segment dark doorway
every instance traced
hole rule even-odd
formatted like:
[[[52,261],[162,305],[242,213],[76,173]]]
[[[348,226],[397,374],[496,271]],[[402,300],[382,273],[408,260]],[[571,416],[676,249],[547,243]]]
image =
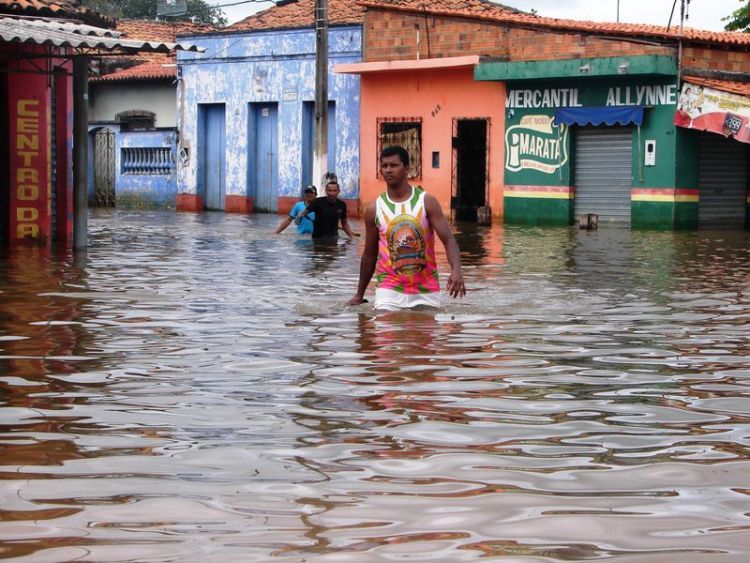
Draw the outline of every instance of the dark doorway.
[[[0,182],[0,242],[5,243],[9,240],[9,222],[10,204],[9,149],[10,145],[8,115],[9,115],[8,100],[8,75],[5,71],[6,67],[5,63],[0,63],[0,148]]]
[[[454,119],[453,153],[454,151],[453,192],[451,206],[455,220],[472,221],[477,221],[477,209],[486,205],[487,177],[488,119]]]

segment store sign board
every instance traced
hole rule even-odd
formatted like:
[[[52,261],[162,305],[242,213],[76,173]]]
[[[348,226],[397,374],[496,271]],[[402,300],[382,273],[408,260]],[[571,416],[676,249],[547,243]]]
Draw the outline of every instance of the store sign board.
[[[528,109],[599,106],[616,107],[636,105],[653,106],[675,105],[677,101],[677,88],[675,84],[665,84],[661,85],[639,85],[613,86],[605,88],[595,88],[583,90],[576,88],[512,89],[507,92],[506,103],[506,109]]]
[[[516,172],[527,169],[551,174],[567,163],[568,159],[567,149],[568,127],[563,124],[554,126],[552,116],[544,115],[527,115],[522,117],[519,124],[507,128],[505,140],[506,169],[512,172]]]
[[[711,132],[734,138],[741,142],[750,143],[750,98],[688,83],[684,83],[673,122],[677,126]]]
[[[48,135],[48,114],[49,108],[45,99],[34,92],[28,92],[20,87],[11,90],[9,103],[10,115],[10,177],[11,183],[10,204],[10,236],[12,241],[45,238],[49,236],[50,190],[49,154],[50,146]]]

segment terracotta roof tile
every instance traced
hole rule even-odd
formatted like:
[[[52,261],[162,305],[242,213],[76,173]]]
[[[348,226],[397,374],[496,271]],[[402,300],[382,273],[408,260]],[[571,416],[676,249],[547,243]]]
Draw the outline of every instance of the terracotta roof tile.
[[[275,29],[310,27],[314,25],[313,13],[314,9],[314,0],[300,0],[296,2],[280,6],[275,6],[251,16],[224,29],[227,31],[249,31]],[[364,12],[364,8],[357,4],[356,0],[328,0],[328,20],[330,25],[358,24],[362,22]]]
[[[695,85],[707,87],[722,91],[745,96],[750,96],[750,83],[727,80],[711,79],[689,76],[685,76],[684,81]]]
[[[151,54],[148,59],[141,63],[123,70],[96,77],[91,77],[89,81],[96,82],[112,82],[138,80],[138,81],[172,79],[176,78],[176,60],[174,55],[160,54]]]
[[[359,5],[366,8],[385,8],[394,10],[425,13],[435,15],[458,16],[477,18],[508,24],[516,24],[546,29],[595,33],[615,36],[646,37],[654,39],[677,39],[679,35],[679,26],[674,26],[668,30],[666,27],[653,25],[605,22],[550,18],[524,12],[485,0],[432,0],[428,3],[423,0],[361,0]],[[750,45],[750,34],[738,32],[719,32],[684,28],[683,37],[688,40],[699,42],[745,46]]]
[[[116,29],[124,34],[125,38],[167,42],[177,42],[176,37],[179,34],[195,34],[215,31],[216,27],[206,24],[198,24],[190,22],[165,22],[149,20],[127,19],[119,19],[116,24]]]
[[[83,5],[80,0],[0,0],[0,13],[14,15],[37,16],[63,18],[74,18],[90,24],[105,27],[114,27],[114,19],[103,16],[97,12]]]
[[[144,80],[167,79],[176,77],[176,57],[173,53],[167,54],[142,52],[135,55],[127,56],[120,55],[101,58],[110,62],[115,61],[118,66],[128,66],[126,68],[105,74],[90,76],[90,82],[101,82],[131,80]],[[176,42],[176,34],[191,34],[214,31],[214,27],[207,24],[195,24],[191,22],[164,22],[149,20],[122,19],[117,21],[116,28],[122,34],[122,38],[164,42]]]

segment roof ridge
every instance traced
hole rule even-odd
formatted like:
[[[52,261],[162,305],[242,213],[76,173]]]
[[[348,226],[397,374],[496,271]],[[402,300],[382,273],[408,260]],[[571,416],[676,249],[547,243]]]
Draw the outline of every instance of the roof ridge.
[[[436,15],[481,19],[500,23],[524,25],[548,29],[602,33],[635,37],[643,37],[676,40],[681,38],[690,41],[724,44],[750,45],[750,34],[740,32],[714,31],[685,27],[680,31],[679,27],[640,23],[605,22],[545,17],[535,13],[523,12],[513,9],[507,9],[504,5],[491,2],[489,7],[487,0],[465,0],[462,7],[445,6],[446,1],[432,0],[429,4],[424,0],[361,0],[357,3],[366,8],[379,8],[388,10],[413,12],[417,10],[421,13]],[[449,0],[452,6],[462,0]],[[482,4],[481,11],[477,10],[477,2]],[[501,8],[494,11],[494,7]]]
[[[314,6],[313,0],[297,0],[297,1],[274,6],[251,15],[220,30],[229,32],[240,31],[305,28],[314,26],[314,20],[313,16]],[[328,7],[329,25],[336,25],[361,23],[364,15],[364,10],[356,0],[329,0]]]

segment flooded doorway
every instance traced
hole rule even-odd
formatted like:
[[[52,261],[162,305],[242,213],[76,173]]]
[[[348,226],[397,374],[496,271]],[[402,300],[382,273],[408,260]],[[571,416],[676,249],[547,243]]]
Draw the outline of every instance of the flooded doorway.
[[[226,150],[225,135],[225,104],[200,104],[199,109],[199,165],[199,181],[203,188],[199,184],[199,192],[203,192],[206,210],[224,210],[226,189],[225,180],[226,172],[225,161]]]
[[[278,192],[278,107],[276,103],[252,103],[250,107],[249,140],[248,147],[250,164],[248,174],[252,184],[251,191],[254,195],[254,206],[256,211],[267,212],[275,212],[277,208]]]
[[[704,133],[700,135],[699,148],[699,228],[741,229],[745,227],[746,215],[746,195],[748,187],[748,149],[746,144],[716,134]]]
[[[94,194],[92,202],[94,207],[115,207],[116,199],[115,187],[116,165],[115,140],[116,136],[113,130],[106,128],[101,128],[93,131],[93,146]]]
[[[629,225],[631,220],[632,156],[632,132],[630,128],[622,127],[577,127],[574,134],[574,156],[575,216],[592,213],[598,215],[600,224],[606,222]]]
[[[462,221],[477,221],[477,209],[486,205],[487,198],[488,162],[488,140],[489,118],[467,118],[465,119],[454,119],[453,124],[454,133],[452,141],[453,147],[453,162],[454,168],[452,172],[453,194],[451,205],[454,219]]]

